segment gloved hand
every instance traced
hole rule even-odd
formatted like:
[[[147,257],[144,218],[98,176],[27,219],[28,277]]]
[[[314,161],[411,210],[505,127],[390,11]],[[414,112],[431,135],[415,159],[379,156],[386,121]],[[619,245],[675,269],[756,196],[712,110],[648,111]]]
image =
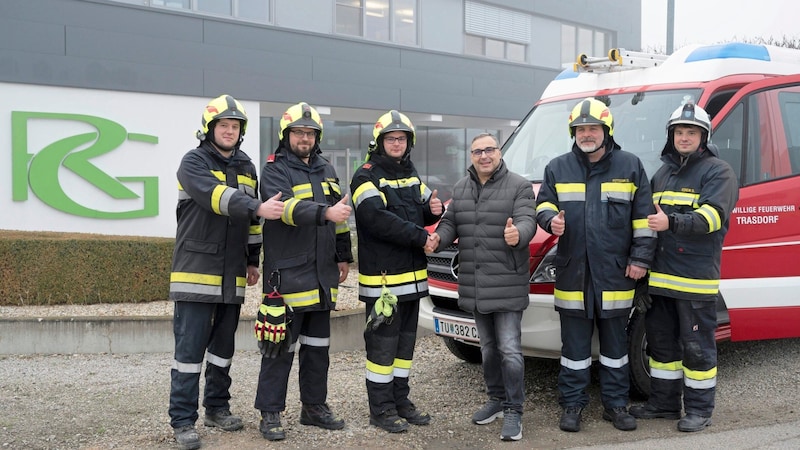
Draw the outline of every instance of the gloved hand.
[[[643,279],[638,280],[635,288],[634,305],[637,310],[640,314],[645,314],[652,305],[652,299],[648,292],[648,277],[641,278]]]
[[[366,324],[366,329],[373,331],[377,330],[380,325],[385,323],[390,324],[393,319],[393,313],[397,311],[397,297],[393,294],[391,292],[388,287],[383,286],[380,297],[378,298],[367,319]]]

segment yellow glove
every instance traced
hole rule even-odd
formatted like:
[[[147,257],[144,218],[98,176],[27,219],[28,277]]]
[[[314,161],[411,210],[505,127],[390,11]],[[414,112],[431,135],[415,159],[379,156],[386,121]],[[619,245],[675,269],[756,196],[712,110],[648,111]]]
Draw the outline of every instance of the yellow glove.
[[[381,295],[377,300],[367,319],[366,328],[374,331],[382,324],[390,324],[393,318],[393,313],[397,311],[397,296],[391,293],[388,287],[383,286]]]

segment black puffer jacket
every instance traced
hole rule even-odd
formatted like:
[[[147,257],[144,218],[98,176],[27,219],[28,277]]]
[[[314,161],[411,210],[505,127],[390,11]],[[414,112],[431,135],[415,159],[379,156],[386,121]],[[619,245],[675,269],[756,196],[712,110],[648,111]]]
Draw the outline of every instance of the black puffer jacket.
[[[508,170],[503,160],[485,185],[481,185],[473,167],[468,168],[468,175],[457,182],[454,187],[452,200],[436,231],[441,239],[439,248],[443,248],[458,238],[459,256],[459,306],[463,311],[487,313],[525,310],[529,304],[529,243],[536,230],[536,224],[534,220],[535,204],[531,182]],[[514,247],[509,247],[504,240],[504,230],[509,217],[519,231],[519,243]]]

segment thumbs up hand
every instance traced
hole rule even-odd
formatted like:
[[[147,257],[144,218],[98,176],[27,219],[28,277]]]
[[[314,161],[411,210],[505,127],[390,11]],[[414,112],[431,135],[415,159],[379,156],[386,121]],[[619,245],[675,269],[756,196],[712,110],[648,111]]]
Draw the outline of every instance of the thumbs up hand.
[[[278,192],[277,194],[261,204],[258,208],[256,212],[258,216],[268,220],[272,220],[279,219],[283,212],[284,204],[281,200],[282,193]]]
[[[443,209],[443,205],[441,199],[438,198],[438,190],[434,189],[431,196],[429,200],[430,209],[432,214],[436,216],[441,216]]]
[[[507,220],[504,230],[504,237],[506,244],[512,247],[516,246],[519,242],[519,231],[513,223],[513,219],[509,217]]]
[[[664,231],[669,229],[669,218],[663,211],[658,203],[654,203],[655,207],[656,213],[647,216],[648,224],[648,228],[654,231]]]
[[[325,219],[332,222],[338,223],[346,221],[349,217],[352,210],[348,203],[349,195],[350,194],[346,194],[340,201],[335,204],[328,207],[325,212]]]
[[[562,209],[558,214],[551,219],[550,226],[551,230],[551,234],[558,236],[563,236],[565,229],[565,213]]]

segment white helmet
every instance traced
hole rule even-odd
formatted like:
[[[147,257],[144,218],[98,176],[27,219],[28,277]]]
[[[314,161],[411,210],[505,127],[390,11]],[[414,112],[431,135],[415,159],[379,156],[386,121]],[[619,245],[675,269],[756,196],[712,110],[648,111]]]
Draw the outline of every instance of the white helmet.
[[[671,115],[667,123],[666,129],[668,134],[673,126],[680,124],[694,125],[702,128],[710,135],[712,130],[710,117],[705,110],[691,102],[687,102],[675,110]]]

